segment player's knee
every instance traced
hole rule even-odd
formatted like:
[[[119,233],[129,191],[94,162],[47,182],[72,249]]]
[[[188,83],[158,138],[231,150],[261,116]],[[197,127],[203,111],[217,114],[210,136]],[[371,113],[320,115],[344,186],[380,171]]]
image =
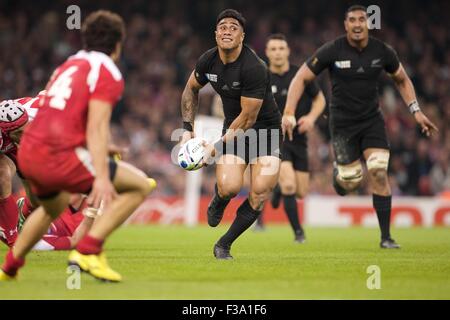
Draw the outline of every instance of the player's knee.
[[[388,177],[387,170],[383,169],[371,169],[373,170],[369,170],[369,174],[370,174],[375,185],[379,187],[383,187],[387,185],[388,183]]]
[[[147,177],[145,178],[143,178],[139,186],[139,190],[141,194],[143,197],[147,197],[154,189],[156,186],[156,181]]]
[[[235,197],[239,192],[241,188],[240,184],[236,183],[228,183],[226,184],[218,184],[218,189],[220,197],[224,199],[230,199]]]
[[[388,168],[389,160],[389,152],[381,151],[379,152],[374,152],[367,158],[366,163],[368,171],[371,172],[383,171],[387,172]]]
[[[256,182],[257,183],[253,183],[250,194],[255,203],[258,203],[258,205],[262,205],[268,198],[270,193],[273,189],[273,187],[264,183],[260,183]]]
[[[251,188],[251,193],[258,194],[256,195],[261,195],[270,194],[275,186],[276,184],[276,182],[272,184],[273,183],[268,183],[267,181],[263,181],[258,179],[255,180],[257,181],[252,181]],[[295,193],[295,188],[294,191]]]
[[[358,163],[348,166],[344,166],[338,165],[338,171],[339,177],[342,183],[342,186],[348,191],[356,189],[361,184],[363,177],[363,172],[362,167],[360,162],[356,162]]]
[[[387,174],[389,159],[389,153],[381,151],[382,152],[373,152],[368,158],[366,162],[368,171],[372,179],[373,183],[380,187],[388,185],[388,174]]]
[[[282,195],[291,195],[296,193],[296,187],[294,183],[285,183],[280,185]]]

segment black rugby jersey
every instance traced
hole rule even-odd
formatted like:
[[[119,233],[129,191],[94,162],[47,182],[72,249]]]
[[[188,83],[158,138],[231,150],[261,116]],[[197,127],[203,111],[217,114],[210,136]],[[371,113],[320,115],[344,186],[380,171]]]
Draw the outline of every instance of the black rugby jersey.
[[[282,115],[283,114],[286,102],[288,89],[291,82],[294,77],[298,71],[299,67],[294,65],[290,65],[289,70],[285,73],[281,75],[276,73],[271,73],[271,89],[277,104]],[[302,116],[310,112],[313,99],[319,94],[320,90],[318,86],[316,80],[307,84],[305,88],[305,92],[302,96],[297,105],[295,116],[298,120]]]
[[[244,44],[242,50],[236,61],[226,64],[221,61],[217,47],[211,49],[205,52],[198,60],[194,71],[196,79],[202,86],[209,82],[222,99],[225,118],[224,125],[227,128],[241,112],[241,96],[246,97],[259,99],[263,100],[256,122],[253,128],[267,128],[279,126],[281,123],[281,116],[271,91],[270,82],[270,73],[264,61],[259,58],[254,51]]]
[[[330,106],[330,116],[334,124],[343,125],[363,121],[380,115],[378,103],[378,80],[383,69],[389,73],[393,73],[398,70],[400,63],[396,53],[393,48],[381,41],[373,37],[369,37],[368,45],[361,51],[350,45],[345,35],[332,41],[328,42],[318,49],[314,55],[308,59],[307,64],[314,74],[318,74],[325,69],[329,70],[332,86],[332,94]]]
[[[286,104],[287,95],[289,87],[299,68],[296,66],[291,64],[288,71],[281,75],[276,73],[271,73],[271,82],[272,92],[282,115]],[[295,110],[295,119],[299,119],[310,111],[313,98],[318,95],[320,90],[316,80],[307,84],[306,83],[305,92],[300,99]],[[306,136],[304,133],[300,134],[295,126],[293,133],[294,141],[301,140],[306,141]],[[285,142],[289,140],[286,138]]]

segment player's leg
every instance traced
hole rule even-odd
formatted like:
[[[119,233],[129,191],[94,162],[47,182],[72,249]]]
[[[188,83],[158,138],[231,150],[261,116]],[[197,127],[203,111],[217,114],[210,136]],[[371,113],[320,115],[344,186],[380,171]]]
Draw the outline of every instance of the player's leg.
[[[75,230],[73,234],[70,238],[70,247],[74,249],[79,242],[89,231],[94,223],[96,216],[92,215],[85,215],[83,219],[76,229]],[[92,208],[88,208],[85,210],[92,210]]]
[[[238,194],[242,187],[244,173],[247,165],[243,159],[233,154],[224,154],[219,159],[216,166],[216,176],[217,182],[215,188],[215,194],[208,207],[207,213],[208,223],[211,227],[215,227],[219,224],[223,217],[224,211],[230,200]]]
[[[283,141],[281,148],[281,155],[282,163],[280,169],[280,173],[279,180],[283,180],[284,188],[284,193],[280,185],[280,181],[273,190],[271,198],[271,204],[273,208],[278,208],[281,201],[282,196],[286,194],[286,189],[291,189],[287,194],[295,194],[295,190],[296,188],[295,183],[295,178],[293,173],[294,169],[286,168],[286,165],[283,165],[283,162],[295,163],[296,155],[295,147],[293,141]],[[290,169],[287,172],[286,169]]]
[[[297,199],[304,199],[308,193],[309,191],[309,172],[296,170],[295,173],[297,189],[296,192]],[[299,215],[297,214],[298,219],[299,223],[299,231],[295,233],[295,241],[298,243],[304,243],[306,240],[305,232],[302,226]],[[297,201],[296,204],[297,206]]]
[[[355,160],[354,162],[345,165],[339,164],[334,163],[333,174],[333,185],[337,193],[342,196],[354,191],[360,186],[363,178],[363,171],[362,166],[360,160]]]
[[[111,203],[108,207],[103,210],[103,214],[97,218],[96,222],[89,232],[89,236],[102,241],[106,238],[129,217],[151,192],[155,188],[149,182],[148,177],[141,171],[129,164],[121,161],[117,162],[117,168],[115,176],[113,180],[113,184],[119,195]]]
[[[271,200],[270,201],[273,208],[277,209],[279,206],[281,200],[282,194],[281,189],[278,183],[274,188],[272,192]]]
[[[264,156],[256,159],[255,163],[251,165],[251,187],[249,196],[241,205],[238,209],[235,219],[229,229],[218,241],[214,248],[214,254],[217,259],[231,259],[230,250],[232,243],[246,230],[255,222],[261,212],[265,202],[268,198],[270,193],[275,186],[278,180],[280,163],[280,159],[273,156]]]
[[[22,228],[25,221],[32,212],[39,206],[39,202],[37,198],[31,191],[31,187],[28,181],[21,176],[21,181],[25,191],[26,196],[18,199],[17,204],[19,212],[19,218],[18,227],[19,233]]]
[[[67,236],[61,236],[63,237],[45,234],[33,247],[32,250],[35,251],[62,251],[69,250],[73,248],[73,243],[72,245],[71,237]]]
[[[331,123],[330,124],[331,140],[336,161],[333,164],[333,186],[338,194],[342,196],[354,191],[360,186],[363,178],[363,171],[361,163],[359,159],[362,155],[362,150],[360,145],[359,136],[361,130],[360,126],[355,127],[337,128]]]
[[[16,240],[17,236],[17,226],[19,218],[19,214],[17,205],[12,194],[12,179],[16,171],[14,163],[9,158],[3,154],[0,154],[0,227],[3,231],[3,235],[0,235],[0,239],[5,242],[8,246],[12,246]]]
[[[33,250],[43,251],[56,250],[69,250],[75,248],[79,241],[90,229],[97,215],[97,209],[85,207],[84,201],[86,197],[80,194],[72,194],[71,197],[69,207],[65,209],[63,213],[58,218],[52,222],[48,232],[42,238],[33,248]]]
[[[263,210],[256,221],[254,225],[254,226],[253,230],[258,232],[260,231],[264,231],[265,229],[264,214],[264,210]],[[251,181],[250,171],[251,172],[249,165],[245,171],[244,178],[244,186],[246,189],[250,189]],[[275,187],[272,193],[273,194],[274,193],[276,188]]]
[[[296,194],[298,199],[304,199],[307,195],[309,191],[309,182],[310,176],[309,172],[305,171],[298,171],[296,170],[295,172],[297,188],[297,192]]]
[[[289,194],[284,192],[283,191],[284,206],[295,235],[295,242],[300,243],[304,243],[306,239],[304,230],[301,225],[298,212],[297,197],[302,198],[306,195],[309,183],[307,146],[306,141],[294,138],[294,142],[285,142],[282,156],[285,160],[288,154],[289,165],[283,168],[283,162],[282,165],[282,170],[280,173],[280,182],[281,180],[281,175],[290,181],[289,187],[294,186],[294,190],[289,190]]]
[[[296,171],[294,170],[293,161],[282,161],[280,169],[279,183],[283,199],[284,209],[287,216],[290,224],[295,236],[303,234],[303,231],[299,222],[297,200],[296,198],[297,188]]]
[[[389,152],[389,146],[384,121],[381,116],[369,122],[363,133],[361,141],[361,149],[364,150],[364,156],[369,174],[369,182],[373,195],[373,205],[378,217],[381,233],[381,248],[399,248],[400,246],[391,238],[390,231],[391,204],[392,200],[388,174]]]
[[[45,234],[42,238],[33,248],[33,250],[40,251],[57,251],[70,250],[76,247],[81,238],[85,236],[90,229],[94,221],[94,218],[85,217],[75,231],[72,236],[61,236],[49,234]]]
[[[392,202],[391,190],[389,182],[388,171],[389,151],[385,149],[371,148],[364,150],[364,157],[365,157],[368,170],[369,183],[371,187],[373,195],[373,205],[377,215],[381,232],[381,241],[380,246],[383,248],[399,248],[400,246],[391,238],[390,231],[391,204]]]
[[[98,217],[88,233],[83,237],[69,256],[69,265],[77,265],[82,270],[101,280],[117,282],[122,280],[120,275],[109,267],[106,258],[102,252],[104,243],[107,237],[122,224],[135,210],[144,200],[149,193],[156,187],[154,180],[149,181],[148,177],[141,171],[134,167],[124,162],[118,161],[113,180],[113,183],[118,195],[109,206],[103,209],[102,215]]]
[[[20,234],[17,239],[13,248],[7,253],[5,261],[1,269],[8,277],[15,277],[19,268],[23,266],[25,262],[25,256],[42,237],[47,231],[52,221],[67,207],[70,198],[70,194],[65,192],[61,192],[58,194],[47,198],[43,197],[39,199],[42,205],[35,210],[26,221]]]

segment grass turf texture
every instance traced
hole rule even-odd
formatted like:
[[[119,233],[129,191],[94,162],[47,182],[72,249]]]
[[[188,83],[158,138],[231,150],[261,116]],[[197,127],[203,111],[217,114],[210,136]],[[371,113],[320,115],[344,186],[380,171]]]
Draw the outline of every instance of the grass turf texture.
[[[258,233],[250,230],[231,248],[234,261],[216,261],[211,254],[215,242],[225,230],[226,226],[213,229],[203,226],[192,228],[177,226],[129,226],[121,229],[109,240],[106,247],[110,265],[124,276],[124,281],[119,284],[102,283],[83,273],[81,280],[81,290],[67,290],[66,285],[67,278],[66,267],[67,252],[34,252],[28,257],[27,266],[21,271],[18,283],[0,283],[0,299],[450,299],[450,232],[449,228],[419,229],[415,228],[394,230],[393,234],[402,246],[400,250],[379,250],[378,230],[366,228],[307,228],[307,244],[293,244],[293,236],[288,226],[268,226],[267,231]],[[369,276],[366,272],[368,265],[378,265],[381,270],[381,290],[369,290],[365,284]],[[7,248],[1,246],[0,252],[2,261]]]

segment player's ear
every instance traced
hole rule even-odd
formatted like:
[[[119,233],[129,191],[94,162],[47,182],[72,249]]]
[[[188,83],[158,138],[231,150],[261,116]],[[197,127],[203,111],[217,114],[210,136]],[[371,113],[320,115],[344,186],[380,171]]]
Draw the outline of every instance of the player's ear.
[[[241,40],[243,41],[245,37],[245,32],[242,32]]]

